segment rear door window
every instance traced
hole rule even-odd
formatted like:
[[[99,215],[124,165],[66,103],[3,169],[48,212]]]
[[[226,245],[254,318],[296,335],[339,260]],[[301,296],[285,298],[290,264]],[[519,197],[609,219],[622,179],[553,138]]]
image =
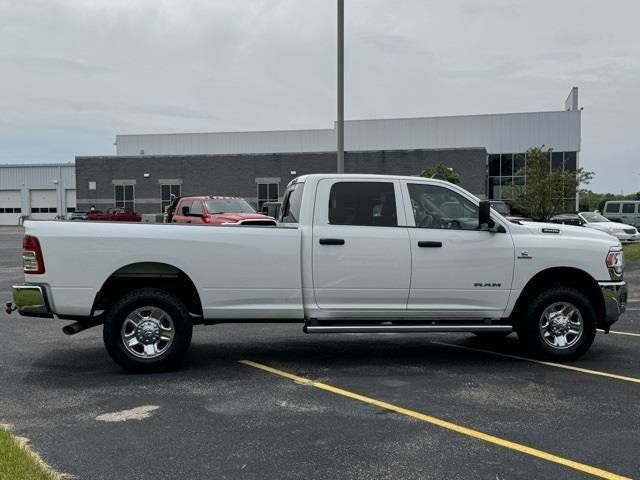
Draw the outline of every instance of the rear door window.
[[[188,200],[182,200],[179,205],[176,213],[179,215],[184,215],[184,213],[188,213],[192,210],[191,209],[193,202],[193,200],[186,199]],[[187,212],[184,211],[185,207],[187,207]]]
[[[336,225],[381,226],[394,227],[398,226],[394,185],[390,182],[338,182],[331,186],[329,198],[329,224]]]
[[[622,206],[622,213],[635,213],[635,204],[631,203],[624,203]]]
[[[619,203],[608,203],[605,210],[608,213],[619,213],[620,205]]]
[[[296,183],[291,186],[285,195],[285,198],[283,202],[280,223],[299,223],[299,219],[301,206],[302,196],[304,188],[304,183]]]

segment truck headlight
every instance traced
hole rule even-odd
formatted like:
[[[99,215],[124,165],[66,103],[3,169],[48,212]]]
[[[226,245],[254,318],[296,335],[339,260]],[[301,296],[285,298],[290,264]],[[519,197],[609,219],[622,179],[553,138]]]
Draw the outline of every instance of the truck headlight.
[[[621,276],[623,272],[624,264],[624,256],[623,251],[619,250],[609,251],[606,258],[606,264],[609,269],[613,271],[616,275]]]

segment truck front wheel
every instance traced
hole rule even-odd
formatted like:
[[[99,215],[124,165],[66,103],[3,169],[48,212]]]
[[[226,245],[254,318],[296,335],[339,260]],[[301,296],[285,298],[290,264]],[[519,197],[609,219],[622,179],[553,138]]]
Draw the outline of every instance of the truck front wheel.
[[[160,289],[144,288],[127,293],[115,302],[108,312],[103,329],[103,338],[106,349],[113,360],[126,370],[141,372],[149,372],[170,369],[181,359],[190,345],[192,334],[192,325],[187,308],[181,300],[169,292]]]
[[[555,286],[547,289],[538,294],[529,304],[525,310],[525,314],[519,325],[518,334],[520,341],[537,355],[550,359],[562,360],[575,359],[579,357],[589,349],[594,340],[596,332],[596,315],[593,305],[583,293],[573,288]]]

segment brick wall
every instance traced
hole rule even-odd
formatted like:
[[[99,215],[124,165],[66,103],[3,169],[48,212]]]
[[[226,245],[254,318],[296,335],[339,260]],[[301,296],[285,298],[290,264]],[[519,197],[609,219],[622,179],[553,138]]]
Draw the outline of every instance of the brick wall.
[[[135,210],[139,213],[158,213],[161,209],[161,180],[177,179],[182,181],[182,195],[197,195],[208,194],[240,196],[255,204],[257,194],[256,178],[280,178],[280,197],[290,179],[303,174],[335,172],[336,152],[320,153],[303,153],[220,155],[140,156],[126,157],[110,156],[90,157],[82,156],[76,157],[76,182],[78,210],[88,210],[92,205],[101,210],[114,206],[114,181],[135,181]],[[476,194],[484,194],[486,181],[486,151],[483,147],[475,149],[345,152],[345,172],[358,173],[417,175],[425,168],[441,162],[460,172],[461,186]],[[95,190],[89,190],[89,182],[95,182]]]

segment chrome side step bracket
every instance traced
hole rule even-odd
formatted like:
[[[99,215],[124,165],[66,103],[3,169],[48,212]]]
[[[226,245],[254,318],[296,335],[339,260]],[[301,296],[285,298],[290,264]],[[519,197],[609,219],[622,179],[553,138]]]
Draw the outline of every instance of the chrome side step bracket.
[[[370,325],[305,325],[302,330],[306,333],[418,333],[441,332],[512,332],[514,328],[510,325],[465,324],[457,325],[394,325],[390,324]]]

